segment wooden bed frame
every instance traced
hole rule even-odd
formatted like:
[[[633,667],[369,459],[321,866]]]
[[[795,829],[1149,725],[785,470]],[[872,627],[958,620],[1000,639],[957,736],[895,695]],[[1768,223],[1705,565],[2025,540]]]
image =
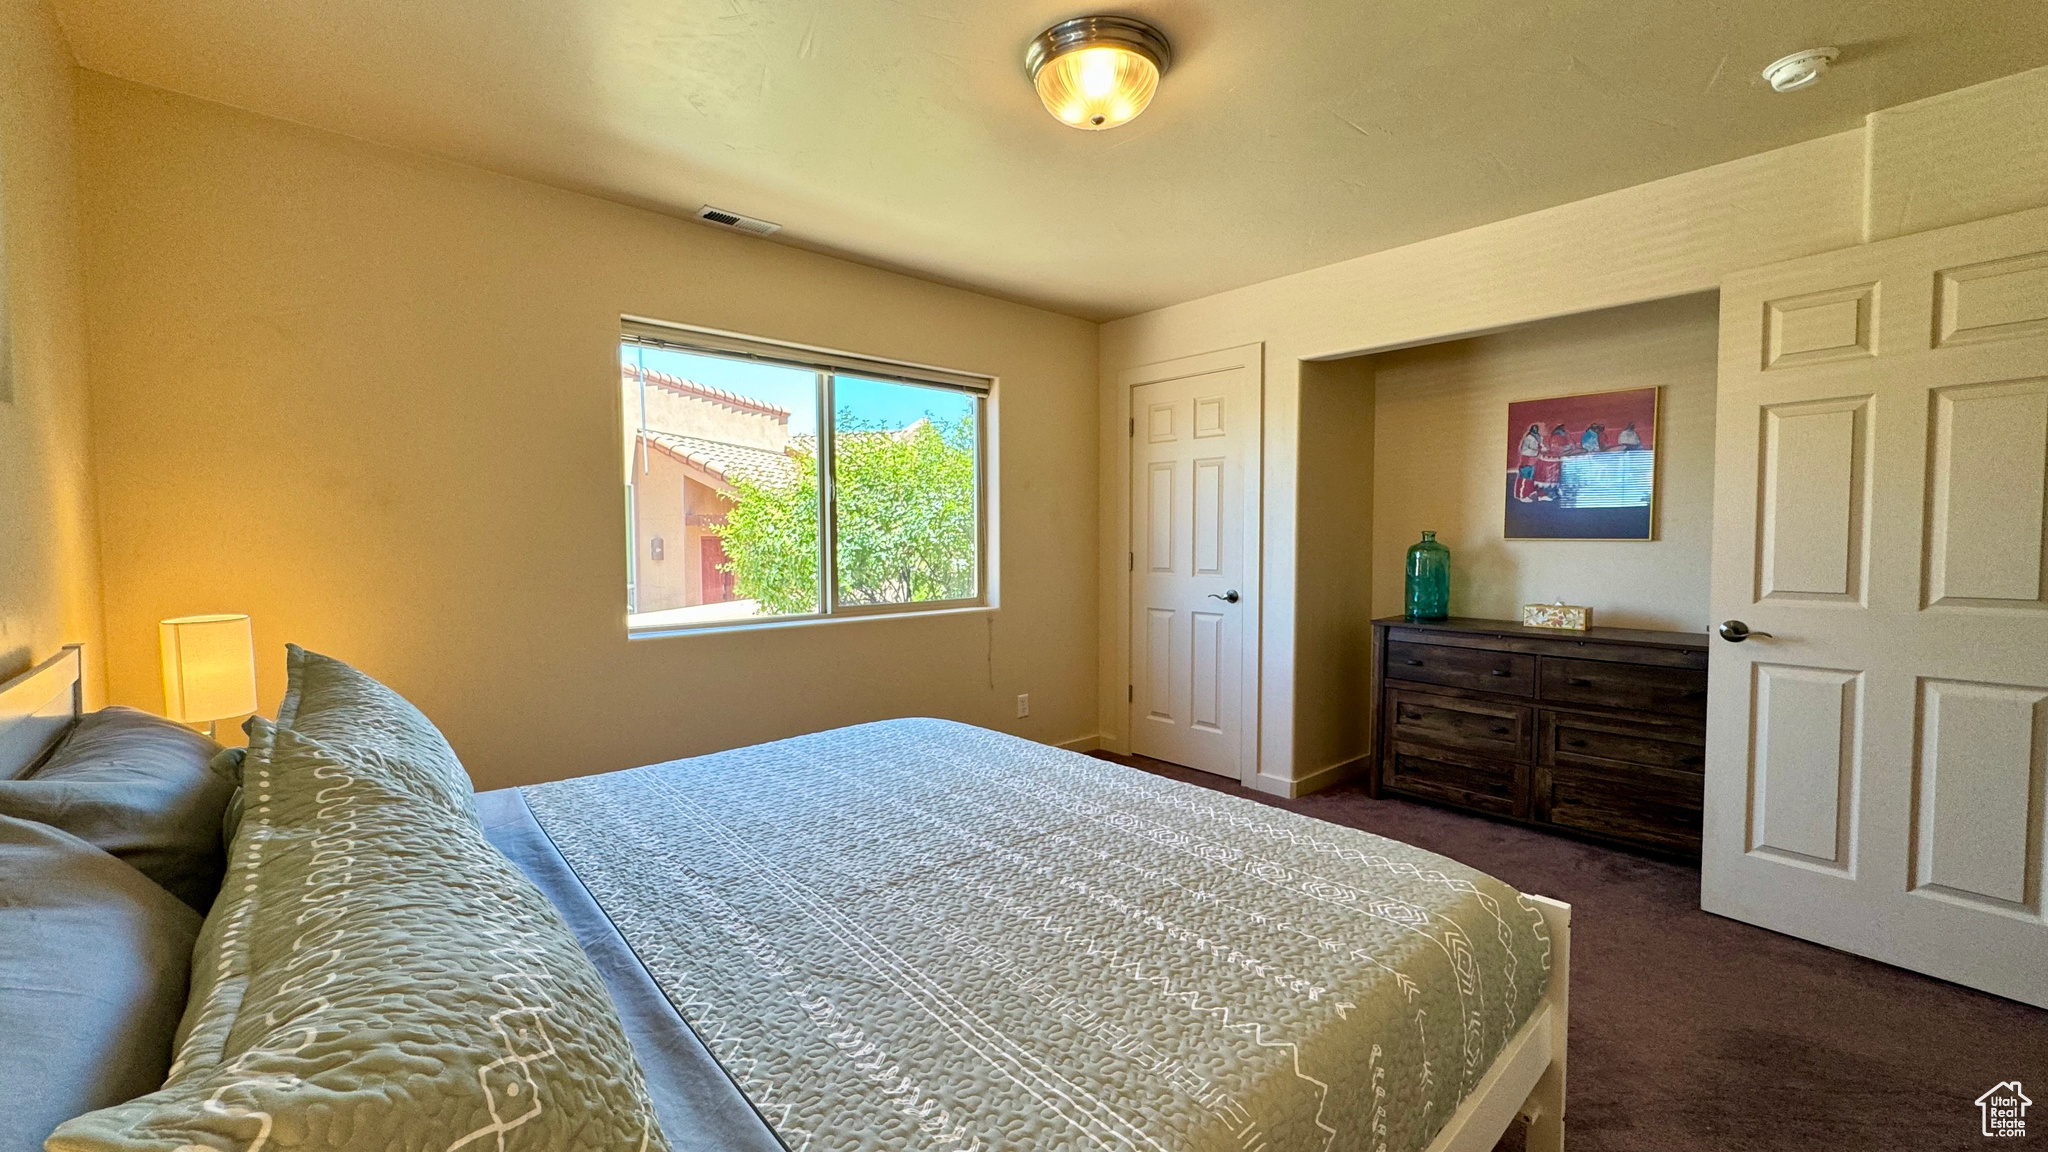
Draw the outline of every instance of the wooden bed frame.
[[[68,645],[53,657],[0,685],[0,779],[15,779],[38,762],[66,733],[82,711],[82,650],[80,645]]]
[[[1543,897],[1531,896],[1543,916],[1552,947],[1550,983],[1535,1012],[1503,1049],[1486,1074],[1430,1144],[1426,1152],[1489,1152],[1518,1116],[1528,1121],[1527,1152],[1562,1151],[1570,952],[1570,905]],[[65,735],[82,711],[82,662],[80,646],[74,645],[0,686],[0,779],[14,779],[33,766]]]
[[[1475,1089],[1470,1093],[1428,1147],[1426,1152],[1490,1152],[1517,1116],[1527,1121],[1526,1152],[1563,1152],[1570,961],[1570,905],[1546,897],[1530,895],[1544,919],[1551,945],[1551,970],[1548,988],[1534,1013],[1506,1045]]]

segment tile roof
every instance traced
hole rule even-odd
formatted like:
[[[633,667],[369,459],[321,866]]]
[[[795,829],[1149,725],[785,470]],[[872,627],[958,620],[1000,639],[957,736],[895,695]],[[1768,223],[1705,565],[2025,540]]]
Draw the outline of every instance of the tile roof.
[[[701,384],[654,370],[621,364],[622,382],[632,382],[637,380],[680,394],[704,399],[743,411],[776,417],[786,421],[791,413],[787,410],[741,394]]]
[[[728,482],[743,479],[766,486],[781,486],[794,482],[798,474],[797,465],[791,455],[753,447],[648,429],[641,431],[648,443],[673,457],[701,468]]]

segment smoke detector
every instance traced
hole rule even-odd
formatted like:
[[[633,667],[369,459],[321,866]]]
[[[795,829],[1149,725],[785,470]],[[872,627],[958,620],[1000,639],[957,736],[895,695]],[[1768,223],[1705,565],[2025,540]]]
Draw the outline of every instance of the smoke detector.
[[[705,205],[695,214],[698,219],[726,228],[759,236],[768,236],[780,230],[779,224]]]
[[[1785,56],[1766,67],[1761,74],[1776,92],[1790,92],[1811,86],[1824,75],[1832,61],[1838,57],[1840,51],[1832,46],[1804,50]]]

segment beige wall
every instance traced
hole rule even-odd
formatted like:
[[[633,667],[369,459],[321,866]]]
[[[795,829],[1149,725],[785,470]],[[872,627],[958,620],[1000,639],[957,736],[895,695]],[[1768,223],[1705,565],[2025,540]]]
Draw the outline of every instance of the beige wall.
[[[2048,202],[2048,67],[1873,113],[1869,118],[1866,240],[1879,240],[2019,211]]]
[[[1376,418],[1373,358],[1361,357],[1303,364],[1300,370],[1301,437],[1299,442],[1297,610],[1304,623],[1297,636],[1297,678],[1294,687],[1294,732],[1300,756],[1332,774],[1363,752],[1367,739],[1370,620],[1374,617],[1371,581],[1377,509],[1372,499]],[[1299,781],[1299,790],[1310,790],[1330,781],[1312,778]]]
[[[1356,705],[1343,680],[1355,660],[1336,652],[1303,650],[1300,638],[1325,627],[1314,593],[1300,587],[1304,362],[1488,331],[1541,319],[1712,290],[1731,271],[1855,245],[1890,227],[1922,228],[2048,202],[2048,147],[2010,135],[2041,125],[2048,102],[2048,68],[1875,115],[1864,128],[1112,322],[1101,333],[1103,501],[1099,530],[1112,534],[1125,503],[1116,379],[1129,368],[1220,348],[1265,343],[1265,394],[1259,784],[1273,791],[1292,791],[1331,768],[1327,742],[1298,742],[1298,731],[1341,728],[1323,712]],[[1107,747],[1125,747],[1128,715],[1115,639],[1126,626],[1111,549],[1097,575],[1104,639],[1098,697]],[[1316,699],[1296,700],[1301,686],[1313,688]]]
[[[1372,356],[1376,416],[1370,500],[1376,529],[1371,568],[1373,612],[1382,617],[1403,611],[1405,550],[1429,528],[1452,550],[1452,610],[1455,615],[1517,620],[1523,603],[1557,600],[1593,606],[1595,623],[1609,626],[1704,631],[1707,625],[1714,445],[1717,297],[1709,293],[1544,321],[1499,333]],[[1505,540],[1502,534],[1507,405],[1514,400],[1661,386],[1657,447],[1656,540],[1647,543]]]
[[[4,213],[5,312],[11,352],[11,387],[0,383],[0,680],[9,677],[72,641],[87,644],[88,694],[96,703],[102,682],[100,595],[89,446],[82,288],[73,137],[74,71],[64,38],[42,0],[0,0],[0,213]]]
[[[1113,548],[1096,549],[1125,504],[1115,376],[1131,366],[1262,341],[1265,375],[1259,784],[1283,792],[1323,777],[1356,750],[1359,618],[1384,605],[1372,545],[1398,527],[1370,488],[1345,499],[1377,441],[1368,366],[1314,367],[1314,362],[1711,290],[1729,271],[2048,201],[2048,69],[1873,115],[1865,128],[1111,323],[1098,332],[1076,321],[86,74],[77,82],[86,288],[112,698],[156,707],[153,620],[173,612],[236,608],[256,613],[266,707],[279,692],[277,644],[290,637],[362,661],[439,716],[488,784],[591,771],[888,714],[935,712],[1057,740],[1101,733],[1116,748],[1126,726]],[[630,643],[622,635],[612,335],[622,311],[1002,375],[999,419],[1001,612]],[[78,440],[77,327],[63,322],[68,260],[65,49],[44,12],[29,0],[2,0],[10,93],[2,138],[13,205],[16,361],[52,389],[0,413],[9,489],[0,496],[0,536],[0,661],[98,631],[86,446]],[[1011,696],[1033,691],[1034,718],[1011,721]],[[22,254],[23,213],[51,221]],[[1096,502],[1095,526],[1058,513]],[[24,279],[57,285],[24,305]]]
[[[1059,742],[1095,732],[1094,526],[1074,510],[1095,507],[1096,327],[1081,321],[88,74],[79,83],[82,180],[112,698],[157,708],[154,620],[172,613],[233,609],[254,615],[263,707],[276,706],[287,639],[352,660],[407,694],[440,723],[484,787],[594,772],[887,716],[937,714]],[[616,339],[622,312],[997,375],[1000,610],[627,641]],[[1029,691],[1034,715],[1014,720],[1014,695]]]

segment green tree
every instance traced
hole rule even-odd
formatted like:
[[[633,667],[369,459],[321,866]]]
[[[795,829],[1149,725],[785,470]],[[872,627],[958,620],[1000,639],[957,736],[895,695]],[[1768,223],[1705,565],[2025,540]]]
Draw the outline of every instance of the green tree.
[[[838,505],[839,600],[851,604],[878,604],[965,598],[975,594],[975,430],[971,415],[945,425],[928,418],[903,429],[890,429],[840,412],[834,444]],[[818,611],[818,465],[814,452],[793,451],[795,478],[777,485],[744,479],[735,484],[735,503],[719,530],[738,596],[757,600],[770,614]]]
[[[764,613],[781,614],[813,612],[819,610],[818,475],[816,455],[808,452],[792,452],[797,471],[795,480],[777,485],[742,479],[735,481],[734,504],[717,531],[729,560],[724,569],[734,574],[734,592],[741,598],[758,600]]]

